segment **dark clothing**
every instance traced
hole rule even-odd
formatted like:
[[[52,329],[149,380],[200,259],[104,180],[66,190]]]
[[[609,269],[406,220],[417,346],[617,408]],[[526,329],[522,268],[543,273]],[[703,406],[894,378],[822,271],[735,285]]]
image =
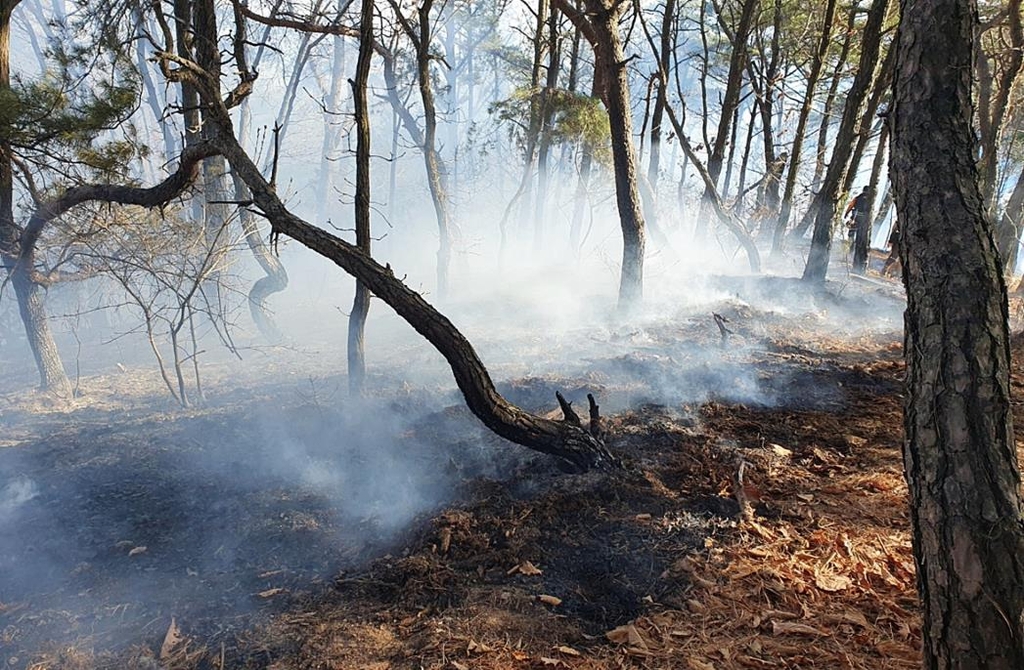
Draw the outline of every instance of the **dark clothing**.
[[[869,222],[871,199],[868,192],[864,191],[856,196],[847,208],[847,212],[853,215],[850,230],[854,239],[853,244],[854,248],[853,265],[853,271],[862,273],[867,269],[868,249],[870,242],[870,227]]]
[[[857,217],[863,216],[864,217],[868,216],[870,212],[871,200],[868,196],[868,193],[863,192],[854,198],[853,203],[854,216]]]

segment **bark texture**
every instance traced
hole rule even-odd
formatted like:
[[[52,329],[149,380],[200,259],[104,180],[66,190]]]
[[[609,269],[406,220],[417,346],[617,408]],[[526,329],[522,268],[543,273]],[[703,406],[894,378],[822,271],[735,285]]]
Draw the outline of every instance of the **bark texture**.
[[[1011,421],[1006,290],[990,224],[985,219],[976,163],[971,92],[972,46],[977,19],[974,0],[903,0],[894,91],[891,170],[903,235],[901,249],[908,300],[906,319],[907,384],[904,459],[911,498],[914,550],[924,614],[924,667],[932,669],[973,668],[995,670],[1024,668],[1024,529],[1021,518],[1020,481]]]

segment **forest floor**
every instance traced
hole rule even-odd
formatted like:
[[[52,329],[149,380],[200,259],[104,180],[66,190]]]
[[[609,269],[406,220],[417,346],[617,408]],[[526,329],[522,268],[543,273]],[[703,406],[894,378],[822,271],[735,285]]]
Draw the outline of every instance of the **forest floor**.
[[[377,380],[380,390],[363,402],[339,401],[343,377],[296,373],[277,359],[265,360],[251,377],[212,370],[203,409],[170,409],[151,375],[89,376],[73,409],[59,408],[23,390],[0,396],[0,668],[330,669],[727,668],[917,668],[920,637],[900,447],[902,362],[899,286],[878,277],[811,295],[793,279],[720,279],[725,298],[595,337],[594,355],[554,372],[505,376],[501,391],[530,411],[553,411],[555,389],[578,401],[590,391],[602,398],[610,449],[623,458],[624,470],[563,476],[548,459],[504,443],[481,428],[449,388],[394,384],[402,375]],[[762,297],[797,294],[802,310],[764,308]],[[1014,391],[1020,396],[1023,345],[1015,347]],[[725,316],[732,333],[723,341],[710,312]],[[754,514],[744,520],[738,499],[750,503]],[[1024,426],[1020,401],[1014,403],[1017,425]]]

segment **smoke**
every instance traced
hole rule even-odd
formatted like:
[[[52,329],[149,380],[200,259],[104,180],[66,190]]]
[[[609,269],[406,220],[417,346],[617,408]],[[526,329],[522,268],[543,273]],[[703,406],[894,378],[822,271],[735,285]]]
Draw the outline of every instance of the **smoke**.
[[[0,492],[0,526],[7,524],[12,520],[22,506],[39,495],[39,489],[35,482],[25,477],[17,477],[6,485]]]

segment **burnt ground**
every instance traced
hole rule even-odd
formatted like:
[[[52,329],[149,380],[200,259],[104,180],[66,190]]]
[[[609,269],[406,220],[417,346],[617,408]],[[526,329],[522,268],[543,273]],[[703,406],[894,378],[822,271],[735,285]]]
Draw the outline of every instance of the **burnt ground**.
[[[718,302],[646,320],[640,328],[605,333],[571,365],[540,364],[500,385],[511,400],[533,411],[551,411],[555,389],[578,402],[594,391],[606,412],[610,448],[625,460],[625,470],[566,477],[549,460],[503,442],[480,427],[448,387],[401,384],[401,375],[381,372],[368,400],[346,400],[343,379],[326,374],[287,377],[269,363],[241,382],[228,368],[211,372],[210,403],[201,409],[173,409],[143,372],[85,379],[85,395],[66,411],[21,390],[0,397],[0,664],[5,668],[621,668],[917,668],[919,633],[899,447],[902,361],[896,288],[878,281],[805,297],[803,311],[754,307],[762,298],[804,290],[787,279],[721,280]],[[710,311],[726,316],[732,334],[722,343]],[[739,499],[750,502],[754,519],[741,522]],[[876,321],[880,303],[896,317]]]

